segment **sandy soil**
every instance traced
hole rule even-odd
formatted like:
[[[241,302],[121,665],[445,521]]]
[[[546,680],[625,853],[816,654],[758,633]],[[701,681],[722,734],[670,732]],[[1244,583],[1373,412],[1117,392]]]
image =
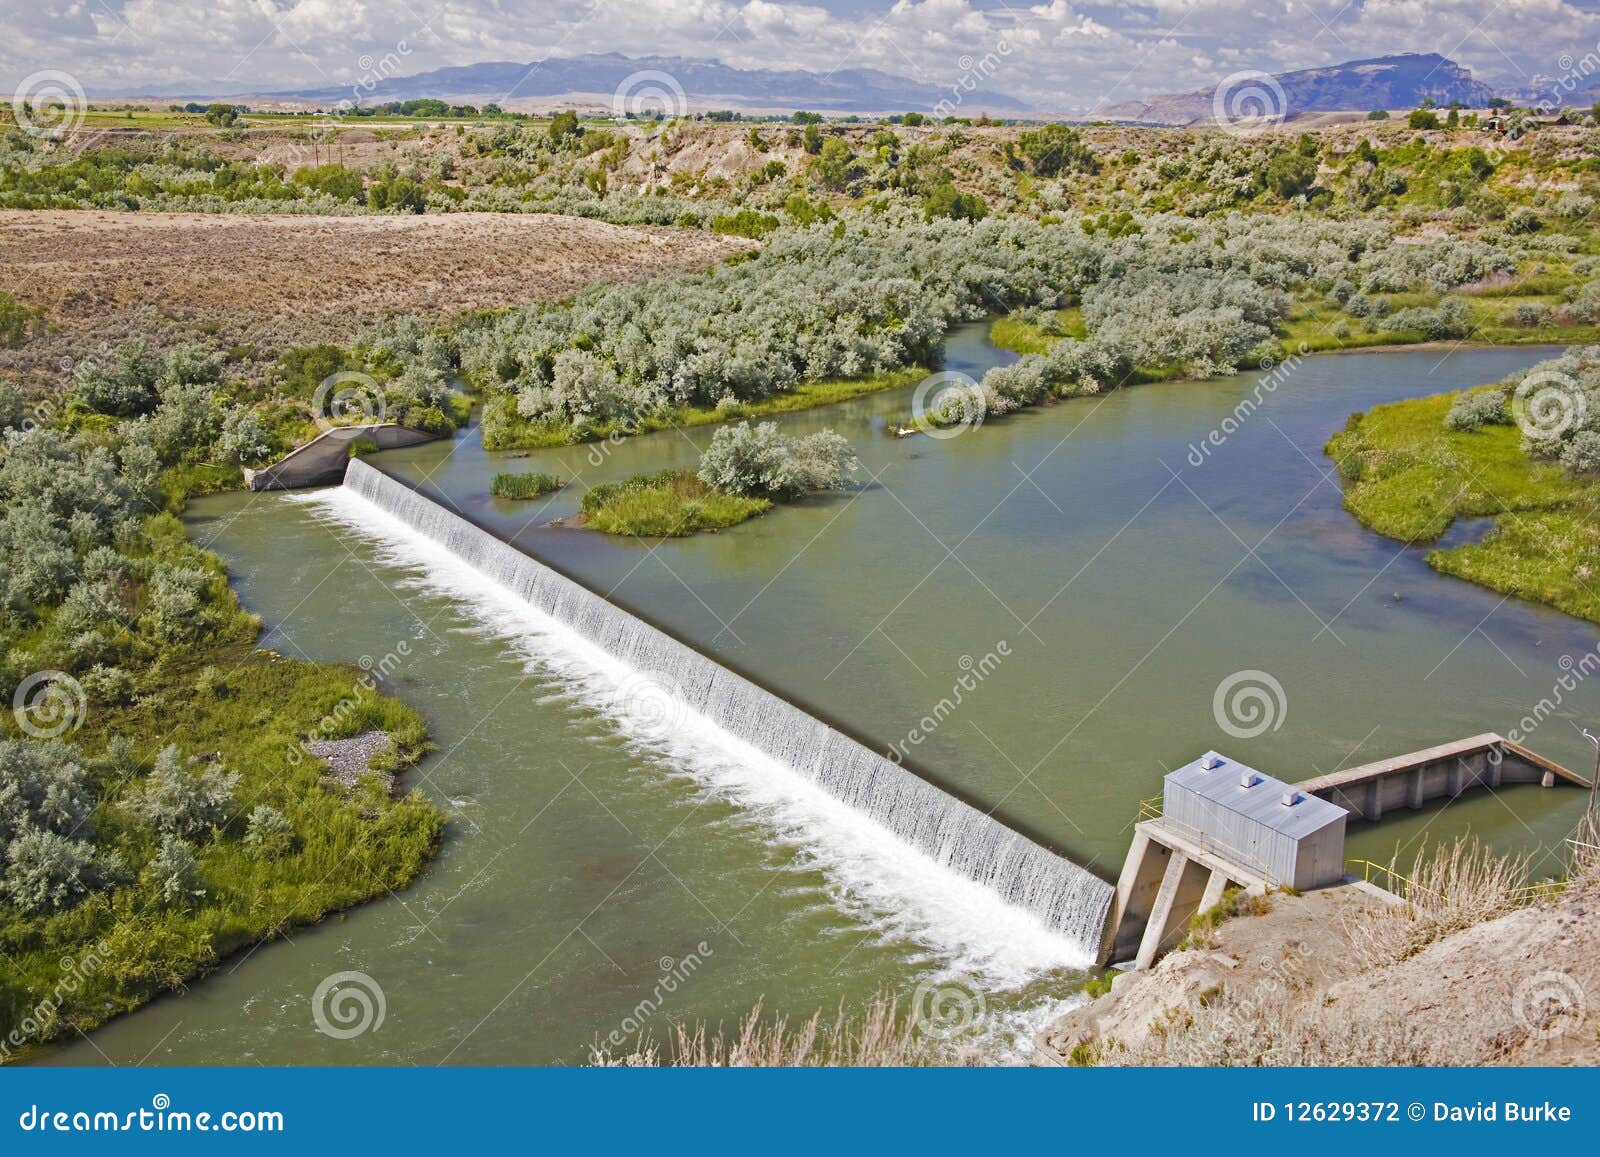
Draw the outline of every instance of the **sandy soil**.
[[[588,282],[669,271],[704,265],[743,247],[744,243],[690,230],[632,228],[554,215],[456,214],[344,217],[0,211],[0,278],[18,296],[69,317],[92,307],[155,304],[202,310],[237,308],[375,314],[392,311],[443,312],[469,307],[491,307],[567,296]]]
[[[1598,1064],[1600,1058],[1600,896],[1587,887],[1550,903],[1509,913],[1440,938],[1409,958],[1375,967],[1363,967],[1357,943],[1362,923],[1381,901],[1352,885],[1297,896],[1273,895],[1266,914],[1239,917],[1221,924],[1207,945],[1169,954],[1148,972],[1119,975],[1110,993],[1072,1011],[1047,1028],[1036,1043],[1042,1063],[1080,1063],[1113,1041],[1149,1058],[1154,1053],[1178,1060],[1230,1052],[1250,1056],[1258,1046],[1276,1047],[1281,1038],[1274,1025],[1313,1025],[1328,1063],[1394,1063],[1403,1056],[1444,1064]]]

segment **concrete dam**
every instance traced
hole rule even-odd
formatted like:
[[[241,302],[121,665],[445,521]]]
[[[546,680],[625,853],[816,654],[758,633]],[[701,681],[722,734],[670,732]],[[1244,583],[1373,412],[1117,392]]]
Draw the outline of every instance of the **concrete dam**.
[[[642,688],[690,725],[714,728],[767,757],[760,762],[774,777],[797,776],[868,820],[889,839],[977,885],[999,903],[1023,912],[1077,948],[1087,965],[1097,955],[1114,889],[1089,871],[877,752],[488,532],[397,479],[358,459],[349,463],[340,497],[358,499],[362,507],[403,525],[406,533],[442,549],[533,611],[554,620],[615,663],[627,684]]]

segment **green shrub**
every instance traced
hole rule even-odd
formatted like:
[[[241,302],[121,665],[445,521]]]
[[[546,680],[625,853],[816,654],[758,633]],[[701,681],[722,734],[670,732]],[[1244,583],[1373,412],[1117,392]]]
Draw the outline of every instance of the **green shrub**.
[[[532,499],[564,487],[564,482],[551,474],[539,472],[499,472],[494,475],[491,484],[491,493],[494,497],[509,499]]]
[[[1511,422],[1506,393],[1498,388],[1464,392],[1456,396],[1444,420],[1444,424],[1447,429],[1462,431],[1476,430],[1486,425],[1505,425]]]

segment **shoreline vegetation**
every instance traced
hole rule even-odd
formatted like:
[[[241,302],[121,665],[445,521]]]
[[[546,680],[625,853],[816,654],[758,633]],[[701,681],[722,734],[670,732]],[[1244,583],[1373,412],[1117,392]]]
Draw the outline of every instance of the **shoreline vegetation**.
[[[1600,623],[1600,597],[1594,579],[1600,572],[1600,481],[1595,462],[1535,458],[1526,430],[1512,419],[1507,398],[1523,381],[1548,391],[1549,405],[1583,396],[1578,369],[1563,382],[1562,371],[1543,368],[1576,362],[1581,355],[1568,355],[1533,368],[1502,385],[1387,404],[1351,416],[1345,430],[1333,436],[1325,448],[1345,480],[1344,507],[1364,525],[1385,537],[1414,546],[1437,542],[1457,519],[1492,518],[1492,528],[1471,542],[1428,551],[1427,562],[1434,569],[1505,594],[1541,603],[1590,622]],[[1475,401],[1493,412],[1465,426],[1459,415]],[[1587,403],[1568,400],[1568,413],[1588,411]],[[1524,425],[1538,421],[1524,413]]]
[[[238,484],[238,449],[270,440],[249,409],[226,404],[241,386],[224,378],[222,356],[191,344],[155,356],[140,345],[79,367],[57,425],[40,425],[0,390],[0,686],[13,708],[0,717],[0,951],[11,965],[0,976],[0,1064],[181,988],[233,953],[411,884],[440,847],[445,818],[435,804],[416,791],[394,798],[390,778],[429,749],[423,719],[384,691],[384,681],[410,654],[405,643],[368,669],[293,660],[256,647],[261,623],[241,607],[220,557],[191,541],[177,515],[192,494]],[[364,757],[343,783],[330,778],[321,745],[365,735]]]
[[[741,424],[720,427],[703,455],[697,471],[670,469],[592,487],[584,496],[578,525],[609,534],[647,538],[680,537],[703,531],[716,532],[768,512],[775,504],[820,491],[845,489],[860,463],[844,439],[830,430],[793,438],[781,435],[775,423]]]

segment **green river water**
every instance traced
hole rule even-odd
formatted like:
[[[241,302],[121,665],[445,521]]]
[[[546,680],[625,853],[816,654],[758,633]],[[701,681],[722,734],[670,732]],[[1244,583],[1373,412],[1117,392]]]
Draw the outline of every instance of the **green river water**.
[[[711,428],[646,435],[615,447],[579,446],[509,458],[483,452],[475,432],[376,459],[494,531],[880,749],[897,744],[916,768],[1107,878],[1115,878],[1141,798],[1158,794],[1163,773],[1212,747],[1290,780],[1488,730],[1512,730],[1596,638],[1591,627],[1430,572],[1421,552],[1376,537],[1340,509],[1339,481],[1320,448],[1353,409],[1496,379],[1549,354],[1543,349],[1390,352],[1307,358],[1263,387],[1263,375],[1146,386],[994,420],[959,437],[890,439],[882,428],[909,408],[905,390],[783,418],[794,433],[832,426],[856,445],[865,468],[854,492],[809,499],[722,534],[645,544],[545,524],[575,512],[585,485],[697,459]],[[1075,987],[1075,954],[836,814],[630,740],[518,635],[504,608],[464,596],[392,548],[350,533],[315,496],[230,495],[194,503],[190,530],[227,559],[244,602],[267,622],[266,646],[319,659],[391,661],[390,687],[424,712],[440,750],[407,776],[451,813],[445,848],[432,871],[414,888],[225,963],[215,975],[48,1056],[45,1063],[585,1063],[593,1044],[696,1019],[735,1023],[759,1000],[787,1015],[862,1003],[878,990],[954,1004],[973,1037],[1002,1047],[1023,1040]],[[1352,830],[1349,853],[1376,859],[1469,829],[1551,866],[1583,803],[1580,792],[1529,788],[1473,797]],[[364,971],[383,991],[382,1027],[345,1041],[315,1031],[310,999],[327,975]],[[1249,739],[1227,734],[1213,709],[1218,684],[1250,670],[1272,676],[1268,726]],[[1593,753],[1573,722],[1600,697],[1586,685],[1525,741],[1539,752],[1584,770]],[[531,504],[489,498],[490,475],[503,468],[550,470],[574,483]],[[978,372],[1004,357],[974,325],[951,334],[948,367]],[[1208,455],[1191,451],[1250,397],[1261,405]]]

